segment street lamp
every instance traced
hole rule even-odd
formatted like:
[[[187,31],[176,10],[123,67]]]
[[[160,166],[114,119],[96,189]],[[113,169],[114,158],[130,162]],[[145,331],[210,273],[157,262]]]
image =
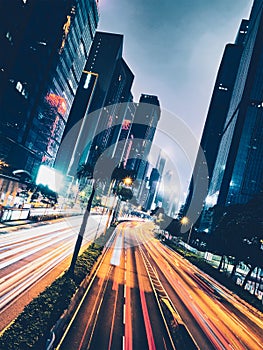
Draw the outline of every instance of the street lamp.
[[[186,244],[189,245],[190,240],[193,227],[193,222],[190,227],[187,239]],[[185,216],[185,217],[182,218],[181,221],[180,221],[182,225],[188,225],[189,223],[189,218]],[[184,257],[186,253],[186,246],[185,244]]]
[[[124,186],[121,186],[119,187],[120,184],[118,182],[117,187],[117,192],[115,192],[115,198],[117,198],[117,202],[115,206],[115,202],[111,208],[115,207],[111,222],[111,224],[113,224],[118,216],[119,211],[120,207],[122,201],[124,201],[128,200],[132,198],[132,192],[130,188],[131,187],[133,183],[133,179],[129,176],[126,177],[121,180],[121,181]]]
[[[189,221],[188,217],[184,216],[181,220],[181,224],[183,225],[187,225],[189,222]]]
[[[127,177],[125,178],[121,181],[125,184],[123,185],[130,186],[131,186],[133,182],[133,179],[131,177]]]

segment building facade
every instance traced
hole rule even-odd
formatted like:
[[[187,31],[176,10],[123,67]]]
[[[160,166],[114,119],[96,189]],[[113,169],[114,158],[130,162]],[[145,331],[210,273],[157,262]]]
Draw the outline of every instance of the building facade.
[[[211,230],[217,222],[217,218],[221,215],[225,207],[236,204],[246,203],[257,194],[263,190],[262,176],[263,174],[262,158],[263,154],[263,126],[262,122],[263,110],[263,91],[262,87],[263,77],[263,5],[262,1],[254,1],[249,20],[243,30],[243,49],[232,95],[217,157],[215,164],[202,218],[201,229]]]
[[[200,144],[200,148],[197,154],[195,165],[191,181],[189,187],[187,198],[181,213],[182,216],[186,216],[191,220],[192,217],[197,218],[201,213],[202,207],[198,203],[204,203],[206,193],[203,194],[203,198],[200,197],[200,182],[206,186],[210,184],[224,128],[226,121],[230,103],[241,57],[243,50],[243,43],[248,21],[244,20],[240,27],[239,33],[234,44],[230,44],[226,45],[218,72],[205,123]]]
[[[132,123],[130,135],[133,139],[131,152],[130,153],[130,158],[127,165],[128,168],[133,170],[136,172],[138,181],[142,180],[145,175],[147,168],[147,159],[149,155],[153,140],[160,117],[161,113],[160,108],[160,104],[157,96],[152,95],[142,94],[137,105],[133,125]]]
[[[88,163],[92,168],[96,163],[99,156],[106,151],[110,157],[113,157],[115,150],[115,145],[118,141],[125,118],[127,106],[132,99],[131,89],[134,76],[122,56],[123,46],[123,35],[103,32],[96,32],[96,33],[82,77],[63,137],[67,141],[63,143],[56,162],[56,168],[64,173],[75,177],[80,164]]]
[[[74,98],[95,32],[98,22],[98,12],[96,0],[51,0],[25,1],[1,1],[0,6],[1,49],[0,60],[0,105],[1,115],[0,156],[8,165],[9,170],[23,169],[29,172],[34,178],[41,163],[53,165]]]

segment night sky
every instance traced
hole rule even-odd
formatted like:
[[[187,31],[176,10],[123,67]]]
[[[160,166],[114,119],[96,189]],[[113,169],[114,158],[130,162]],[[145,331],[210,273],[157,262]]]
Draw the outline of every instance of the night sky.
[[[166,167],[166,171],[172,171],[178,187],[179,202],[185,196],[193,167],[197,149],[197,144],[201,135],[217,73],[225,45],[234,42],[242,19],[248,17],[254,0],[146,0],[100,0],[100,20],[98,30],[124,34],[124,58],[135,75],[135,79],[132,90],[135,101],[138,101],[141,93],[148,93],[158,96],[162,107],[162,117],[158,127],[165,132],[156,133],[155,141],[150,160],[151,165],[154,166],[159,153],[163,151],[170,162]],[[171,132],[169,137],[163,136],[167,132]]]
[[[197,137],[201,134],[218,68],[226,43],[234,41],[242,18],[248,18],[253,1],[249,0],[149,0],[142,1],[137,0],[100,0],[100,13],[99,30],[124,34],[124,57],[135,75],[133,90],[135,101],[139,99],[140,93],[158,94],[163,108],[181,117],[191,128]]]

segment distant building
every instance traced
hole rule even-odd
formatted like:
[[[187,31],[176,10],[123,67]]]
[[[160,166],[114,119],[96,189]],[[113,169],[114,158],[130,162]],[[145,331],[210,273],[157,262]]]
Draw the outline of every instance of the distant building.
[[[153,168],[150,175],[149,182],[149,189],[147,201],[145,205],[145,209],[148,210],[155,209],[151,206],[153,206],[155,198],[157,192],[158,186],[160,179],[160,175],[157,169],[155,168]],[[155,205],[154,206],[155,208]]]
[[[131,151],[129,157],[130,158],[127,163],[127,168],[134,170],[137,176],[138,183],[140,183],[146,175],[147,170],[148,166],[147,160],[149,155],[153,140],[160,117],[161,114],[159,101],[157,96],[152,95],[142,94],[136,109],[134,120],[133,125],[132,123],[130,134],[133,139]],[[138,193],[140,192],[140,188],[138,188]]]
[[[120,130],[116,129],[117,132],[118,130],[118,134],[116,138],[118,141],[115,145],[113,152],[113,156],[117,159],[119,159],[121,163],[123,163],[124,167],[126,167],[129,158],[131,153],[133,140],[133,135],[131,135],[131,130],[133,123],[137,104],[133,102],[131,102],[126,105],[122,106],[127,108],[126,109],[124,113],[124,119]]]
[[[216,223],[217,219],[222,213],[225,207],[231,205],[239,203],[246,203],[254,196],[263,190],[263,91],[262,87],[263,77],[263,5],[262,1],[254,1],[249,20],[243,28],[243,50],[226,120],[222,134],[221,141],[217,156],[207,198],[206,197],[205,208],[201,224],[202,229],[210,230]],[[215,210],[212,211],[213,206]]]
[[[165,185],[163,176],[164,168],[166,163],[166,159],[164,155],[160,151],[156,164],[156,168],[158,171],[160,175],[160,180],[157,189],[156,196],[154,201],[155,201],[156,206],[161,207],[163,207],[164,201],[164,187]]]
[[[174,174],[171,170],[167,170],[163,176],[163,183],[162,202],[162,206],[166,214],[171,217],[174,217],[178,211],[178,207],[179,195],[176,190],[176,178]]]
[[[44,163],[51,166],[53,165],[74,98],[95,32],[98,22],[97,2],[93,0],[62,0],[58,1],[50,0],[43,1],[0,1],[0,26],[1,34],[0,43],[1,47],[0,62],[0,107],[1,111],[0,130],[0,158],[9,164],[10,169],[25,169],[35,177],[40,163]]]

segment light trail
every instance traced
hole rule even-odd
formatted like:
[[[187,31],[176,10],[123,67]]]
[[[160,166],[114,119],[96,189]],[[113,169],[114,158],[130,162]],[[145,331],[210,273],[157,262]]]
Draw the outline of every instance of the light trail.
[[[0,311],[2,312],[8,308],[17,298],[25,292],[59,264],[72,254],[74,246],[77,230],[81,218],[74,218],[71,225],[68,224],[68,220],[52,224],[42,225],[39,227],[29,228],[0,236],[1,247],[0,254],[1,263],[0,264]],[[87,244],[93,239],[97,231],[98,219],[96,216],[96,220],[92,220],[87,227],[84,237]],[[104,229],[104,225],[105,217],[100,228],[100,234]],[[91,228],[95,222],[96,226]]]

